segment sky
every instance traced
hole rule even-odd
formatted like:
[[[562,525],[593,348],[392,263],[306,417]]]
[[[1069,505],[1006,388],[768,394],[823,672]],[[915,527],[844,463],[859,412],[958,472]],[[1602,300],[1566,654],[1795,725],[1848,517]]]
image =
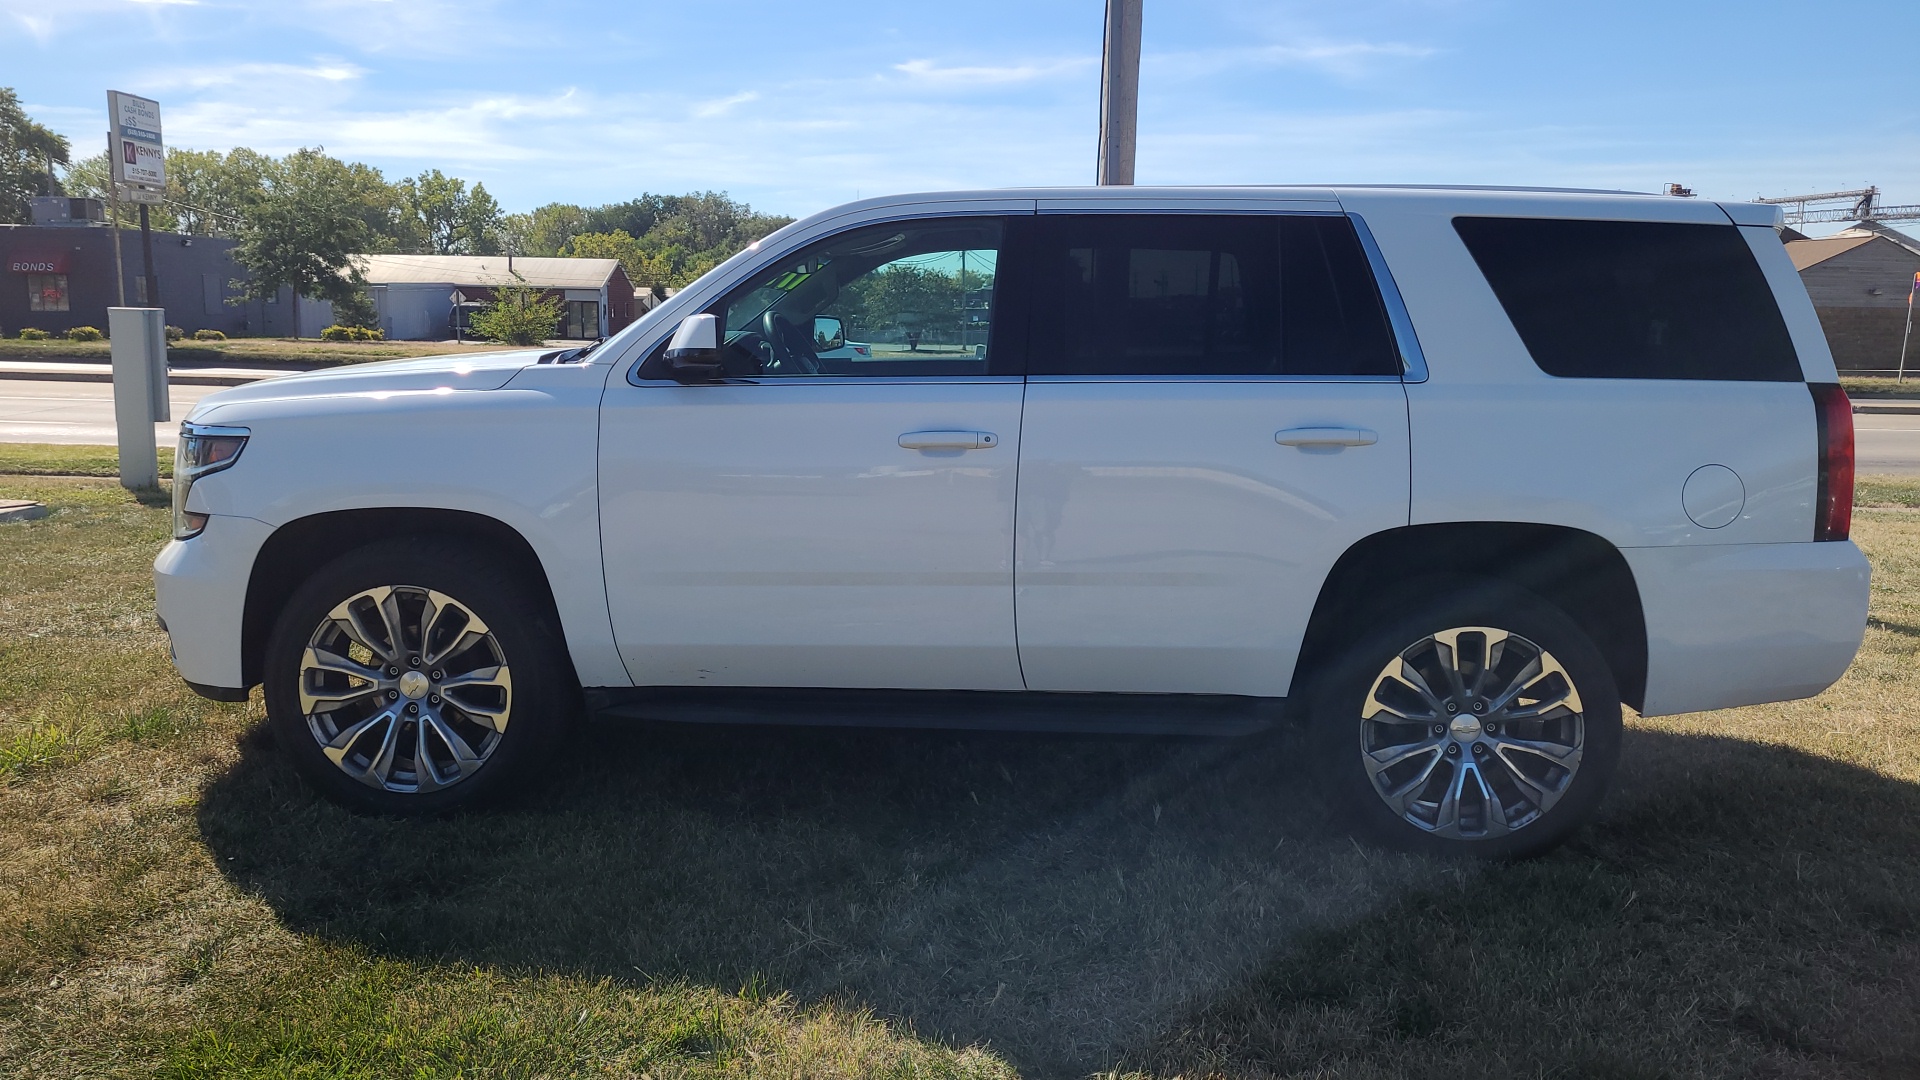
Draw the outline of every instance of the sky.
[[[159,99],[169,146],[285,152],[305,145],[378,166],[393,180],[431,167],[484,184],[510,212],[556,201],[596,205],[650,192],[723,190],[765,211],[799,216],[859,197],[918,190],[1093,182],[1104,0],[976,0],[964,5],[867,2],[764,3],[752,0],[509,3],[476,0],[0,0],[0,86],[14,86],[31,115],[71,138],[77,158],[103,147],[107,89]],[[1138,183],[1469,183],[1653,189],[1678,181],[1711,198],[1739,199],[1880,185],[1885,203],[1920,203],[1920,71],[1905,48],[1920,29],[1920,10],[1894,4],[1612,0],[1596,4],[1508,0],[1145,0]]]

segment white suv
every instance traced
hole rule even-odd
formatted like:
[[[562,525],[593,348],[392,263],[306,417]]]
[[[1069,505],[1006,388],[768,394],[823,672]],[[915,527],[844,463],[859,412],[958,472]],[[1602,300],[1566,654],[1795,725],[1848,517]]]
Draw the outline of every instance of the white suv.
[[[867,200],[801,220],[751,247],[590,353],[449,356],[279,378],[205,397],[184,425],[175,490],[176,536],[156,560],[158,603],[180,673],[204,695],[234,701],[262,683],[273,725],[307,776],[336,799],[379,812],[440,811],[519,784],[580,712],[659,719],[1251,734],[1293,714],[1317,732],[1326,776],[1377,835],[1417,847],[1510,856],[1551,846],[1592,810],[1614,769],[1624,703],[1649,716],[1803,697],[1839,678],[1864,634],[1869,567],[1849,536],[1852,424],[1819,323],[1777,235],[1775,208],[1627,194],[1415,188],[1103,189],[942,193]],[[815,352],[821,336],[911,343],[858,360]]]

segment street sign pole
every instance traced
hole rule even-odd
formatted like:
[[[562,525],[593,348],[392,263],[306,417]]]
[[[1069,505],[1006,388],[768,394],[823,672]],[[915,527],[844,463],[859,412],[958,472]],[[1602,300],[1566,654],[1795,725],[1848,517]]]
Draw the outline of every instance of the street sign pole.
[[[1101,185],[1130,185],[1134,184],[1138,101],[1138,81],[1142,38],[1143,0],[1107,0],[1103,51],[1099,145],[1096,182]]]
[[[1910,288],[1907,304],[1906,325],[1903,337],[1896,383],[1904,383],[1904,373],[1908,342],[1910,338],[1913,318],[1914,297],[1916,292],[1920,292],[1920,272],[1916,272]]]

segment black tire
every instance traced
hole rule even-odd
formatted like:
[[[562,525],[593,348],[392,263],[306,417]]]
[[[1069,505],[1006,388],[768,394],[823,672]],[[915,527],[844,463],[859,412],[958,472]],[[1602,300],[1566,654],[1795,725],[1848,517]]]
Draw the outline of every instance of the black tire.
[[[1533,594],[1498,582],[1455,580],[1411,592],[1434,597],[1413,609],[1358,622],[1309,691],[1309,717],[1323,772],[1340,806],[1361,834],[1386,846],[1419,853],[1504,859],[1532,857],[1556,847],[1593,814],[1616,768],[1622,727],[1619,692],[1610,668],[1592,641],[1564,612]],[[1433,644],[1459,628],[1489,628],[1523,639],[1517,644],[1494,644],[1494,635],[1469,633],[1452,638],[1467,671],[1488,670],[1488,684],[1522,672],[1530,648],[1542,649],[1571,682],[1579,709],[1549,708],[1546,720],[1511,718],[1502,742],[1499,722],[1473,713],[1474,704],[1497,707],[1499,695],[1443,692],[1431,697],[1381,683],[1381,697],[1428,722],[1410,725],[1384,710],[1367,720],[1377,682],[1397,657],[1414,656],[1416,673],[1441,663],[1446,654]],[[1529,738],[1537,744],[1578,745],[1577,765],[1526,750],[1514,740]],[[1375,775],[1367,762],[1370,748],[1376,762],[1406,755],[1407,760]],[[1464,793],[1454,800],[1450,827],[1444,793],[1457,775]],[[1547,677],[1529,684],[1543,694],[1559,686],[1549,664]],[[1388,800],[1404,790],[1409,801],[1397,807]],[[1514,778],[1514,762],[1533,786]],[[1449,713],[1429,703],[1436,700],[1459,711]],[[1509,808],[1520,825],[1506,829]],[[1433,756],[1419,748],[1432,742]]]
[[[437,815],[485,803],[525,786],[544,764],[578,712],[580,693],[550,604],[504,562],[484,550],[440,538],[398,538],[355,549],[322,566],[297,589],[279,614],[265,654],[264,691],[271,727],[301,773],[329,798],[357,811],[400,816]],[[462,616],[477,618],[487,632],[463,653],[448,652],[444,670],[423,663],[418,674],[457,679],[454,668],[467,665],[484,677],[486,663],[507,666],[507,686],[455,687],[431,683],[429,689],[446,691],[446,696],[415,697],[422,679],[413,677],[404,696],[398,689],[379,691],[348,707],[361,713],[326,712],[311,718],[302,708],[304,656],[315,635],[332,633],[330,613],[350,599],[393,586],[398,607],[428,610],[427,589],[458,602],[441,626],[440,640],[464,640]],[[457,734],[479,761],[464,764],[451,757],[451,744],[442,737],[429,747],[429,784],[421,784],[419,766],[401,767],[418,752],[406,750],[409,731],[423,741],[442,730],[401,715],[409,704]],[[365,734],[342,749],[344,764],[337,765],[322,748],[322,731],[350,730],[350,721],[390,707],[401,722],[371,720]],[[390,771],[381,787],[349,774],[352,768],[371,778],[374,746],[388,725],[394,727],[396,750],[387,758]],[[316,677],[334,687],[362,688],[365,681],[326,675]],[[502,709],[503,721],[459,711],[463,700],[467,708]],[[359,664],[375,655],[362,644],[354,649]],[[414,790],[389,790],[400,781],[412,774]],[[407,677],[414,659],[403,656],[395,666]],[[333,646],[348,644],[348,638],[335,636]],[[376,631],[377,643],[393,647]]]

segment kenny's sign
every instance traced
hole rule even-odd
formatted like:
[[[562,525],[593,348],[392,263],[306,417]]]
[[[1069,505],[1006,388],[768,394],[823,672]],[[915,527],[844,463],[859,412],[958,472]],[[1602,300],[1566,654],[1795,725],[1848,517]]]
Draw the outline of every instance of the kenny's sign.
[[[156,101],[117,91],[108,91],[109,111],[112,124],[110,154],[113,180],[117,183],[157,191],[164,189],[165,153],[161,130],[160,108]]]

